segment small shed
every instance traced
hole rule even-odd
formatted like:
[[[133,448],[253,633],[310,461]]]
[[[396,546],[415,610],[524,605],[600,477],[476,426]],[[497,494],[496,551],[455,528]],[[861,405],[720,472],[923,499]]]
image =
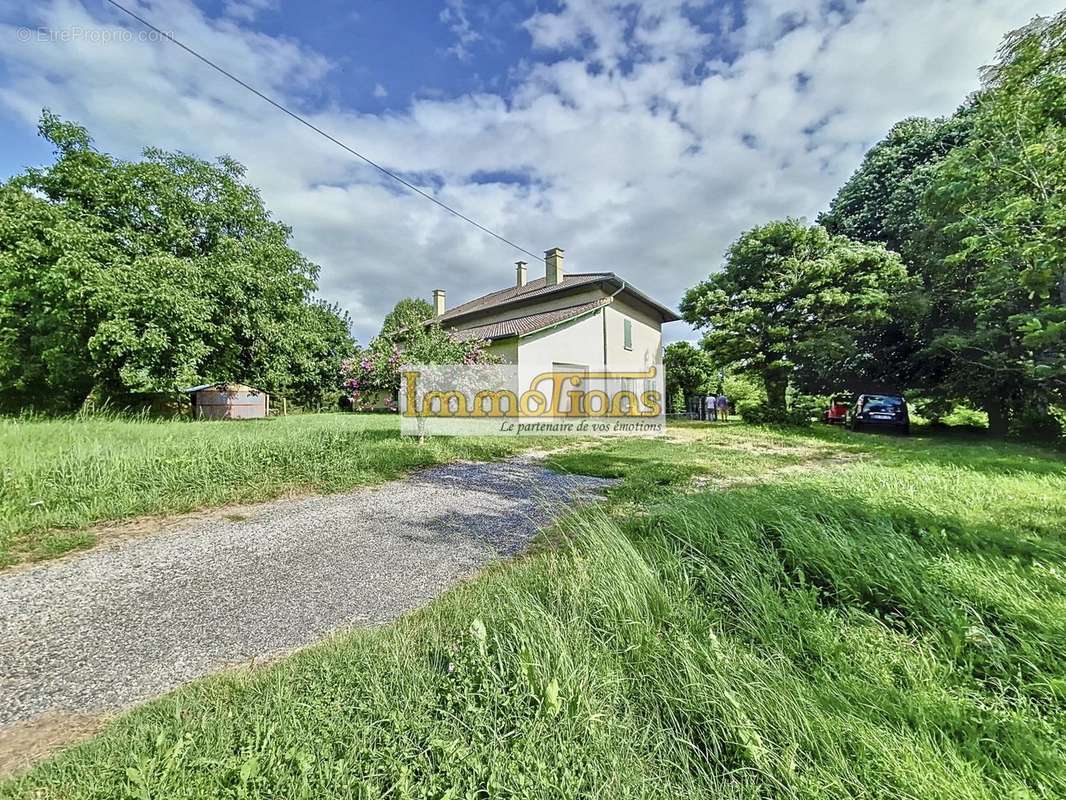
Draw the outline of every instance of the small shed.
[[[190,395],[192,414],[195,419],[246,419],[265,418],[269,412],[269,394],[256,388],[236,383],[214,383],[185,388],[181,391]]]

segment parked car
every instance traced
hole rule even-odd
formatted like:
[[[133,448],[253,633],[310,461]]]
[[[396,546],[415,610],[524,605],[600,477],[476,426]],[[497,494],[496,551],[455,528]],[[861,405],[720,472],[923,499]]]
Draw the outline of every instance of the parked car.
[[[906,400],[901,395],[879,394],[859,394],[847,412],[845,426],[854,431],[878,428],[892,430],[899,433],[908,434],[910,430],[909,414]]]
[[[854,395],[848,394],[839,394],[831,397],[828,408],[823,412],[822,419],[823,423],[828,424],[838,424],[843,425],[846,420],[848,409],[855,399]]]

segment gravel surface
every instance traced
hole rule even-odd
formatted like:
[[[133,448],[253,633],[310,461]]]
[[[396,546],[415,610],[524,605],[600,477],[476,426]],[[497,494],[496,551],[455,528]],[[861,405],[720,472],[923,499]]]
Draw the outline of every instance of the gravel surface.
[[[244,518],[193,521],[143,538],[121,541],[57,561],[0,575],[0,728],[49,712],[96,713],[123,708],[166,692],[188,680],[243,662],[290,651],[345,627],[383,624],[422,605],[493,560],[520,553],[538,529],[565,504],[597,497],[607,480],[554,474],[528,456],[500,463],[458,463],[425,470],[398,481],[349,493],[267,503],[241,509]]]

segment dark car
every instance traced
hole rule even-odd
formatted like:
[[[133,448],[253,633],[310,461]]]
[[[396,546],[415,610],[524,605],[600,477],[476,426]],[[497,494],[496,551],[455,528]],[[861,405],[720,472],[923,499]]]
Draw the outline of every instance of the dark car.
[[[905,399],[901,395],[881,394],[859,394],[848,411],[845,426],[854,431],[879,428],[906,434],[910,432],[909,414]]]
[[[823,423],[830,424],[844,424],[846,419],[848,410],[855,397],[850,394],[839,394],[831,397],[829,407],[823,412],[822,419]]]

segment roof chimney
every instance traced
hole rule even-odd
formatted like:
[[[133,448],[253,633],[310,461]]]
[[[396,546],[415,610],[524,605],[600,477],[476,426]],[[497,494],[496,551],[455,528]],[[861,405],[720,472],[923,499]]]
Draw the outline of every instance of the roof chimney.
[[[444,314],[446,305],[446,293],[444,289],[433,289],[433,303],[435,315],[440,316]]]
[[[561,248],[555,247],[545,252],[546,276],[546,284],[549,286],[557,285],[563,282],[563,262],[564,252]]]
[[[516,261],[516,271],[517,275],[516,286],[521,287],[525,286],[527,282],[527,262],[523,261]]]

